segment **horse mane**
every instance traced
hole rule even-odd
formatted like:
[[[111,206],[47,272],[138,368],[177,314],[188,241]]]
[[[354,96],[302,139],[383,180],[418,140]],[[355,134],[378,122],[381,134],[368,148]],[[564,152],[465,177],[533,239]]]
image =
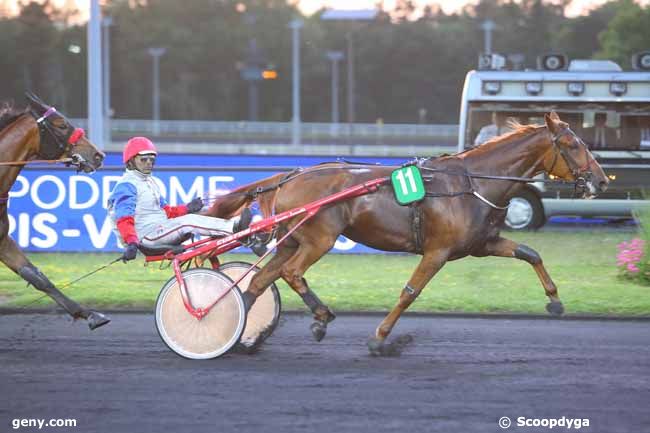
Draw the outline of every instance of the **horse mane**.
[[[486,147],[491,148],[504,143],[510,143],[516,140],[526,137],[543,129],[546,129],[546,125],[538,125],[536,124],[524,125],[512,119],[507,122],[507,127],[512,130],[500,136],[494,137],[476,147],[471,147],[456,155],[461,155],[470,152],[478,151]]]
[[[522,124],[515,120],[512,119],[507,122],[507,126],[511,131],[503,135],[490,139],[485,143],[495,142],[510,141],[514,139],[522,138],[534,132],[536,132],[541,128],[546,128],[546,125],[539,125],[535,124],[527,125]]]
[[[19,117],[25,113],[26,113],[26,109],[22,110],[16,109],[12,104],[8,102],[3,102],[0,108],[0,131],[1,131],[15,121]]]

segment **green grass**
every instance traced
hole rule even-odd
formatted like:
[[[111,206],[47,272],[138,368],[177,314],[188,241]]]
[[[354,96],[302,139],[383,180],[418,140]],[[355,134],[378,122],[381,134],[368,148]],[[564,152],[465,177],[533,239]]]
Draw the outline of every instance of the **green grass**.
[[[633,236],[629,233],[548,233],[506,233],[507,237],[536,249],[543,258],[548,271],[557,285],[567,313],[585,313],[631,315],[650,315],[650,288],[619,279],[615,264],[616,244]],[[503,258],[467,258],[447,264],[428,285],[410,310],[432,312],[441,311],[543,313],[547,299],[532,267],[525,262]],[[330,254],[312,267],[306,276],[312,288],[324,302],[336,311],[354,310],[385,311],[391,309],[419,259],[415,256],[395,255],[340,255]],[[171,269],[160,270],[155,264],[144,267],[140,257],[129,264],[118,263],[64,290],[80,303],[101,307],[152,307],[161,286],[172,274]],[[118,254],[31,254],[30,258],[55,284],[62,285],[111,261]],[[4,306],[23,306],[41,295],[6,268],[0,266],[0,299],[4,298]],[[284,283],[279,283],[284,309],[304,309],[302,302]],[[222,260],[253,260],[252,255],[222,255]],[[47,298],[32,306],[41,306],[51,304]]]

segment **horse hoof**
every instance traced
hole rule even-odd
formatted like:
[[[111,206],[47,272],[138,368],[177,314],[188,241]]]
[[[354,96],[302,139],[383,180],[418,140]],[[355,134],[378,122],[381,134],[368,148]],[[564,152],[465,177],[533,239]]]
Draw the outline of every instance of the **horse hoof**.
[[[551,314],[555,316],[559,316],[563,314],[564,312],[564,308],[562,303],[560,302],[549,302],[546,306],[546,310]]]
[[[327,325],[322,322],[318,321],[311,323],[310,329],[314,338],[317,342],[319,342],[325,337],[327,330]]]
[[[250,355],[254,354],[259,351],[261,344],[261,342],[259,345],[257,341],[255,343],[249,344],[237,343],[232,350],[233,353],[243,354]]]
[[[383,354],[384,349],[384,345],[383,341],[375,338],[371,338],[368,342],[368,346],[369,352],[371,356],[382,356]]]
[[[405,348],[413,341],[413,336],[406,334],[394,338],[389,342],[375,338],[370,339],[368,342],[368,347],[369,351],[372,356],[384,356],[389,357],[400,356]]]
[[[368,348],[371,356],[382,357],[399,356],[400,352],[395,344],[373,338],[368,342]]]
[[[99,312],[91,311],[88,315],[86,319],[90,330],[93,330],[107,324],[111,321],[107,316]]]

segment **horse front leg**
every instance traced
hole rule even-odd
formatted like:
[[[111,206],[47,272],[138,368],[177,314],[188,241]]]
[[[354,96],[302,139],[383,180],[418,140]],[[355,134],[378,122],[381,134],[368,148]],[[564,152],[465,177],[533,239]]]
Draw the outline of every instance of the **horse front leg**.
[[[75,319],[81,318],[86,319],[89,327],[92,330],[109,323],[110,319],[101,313],[84,309],[79,304],[67,297],[55,287],[43,273],[28,260],[22,251],[9,236],[5,236],[0,242],[0,260],[4,263],[13,271],[19,275],[38,290],[43,292],[49,296],[69,314]]]
[[[553,315],[562,315],[564,311],[564,307],[559,297],[557,288],[548,273],[539,254],[531,248],[525,245],[517,243],[505,238],[499,237],[495,239],[487,242],[482,252],[474,255],[479,256],[487,256],[510,257],[525,261],[531,264],[544,288],[546,294],[550,301],[546,306],[546,310]]]
[[[404,340],[399,339],[392,344],[387,344],[385,341],[402,314],[415,300],[424,288],[433,277],[444,265],[448,258],[448,254],[446,250],[438,250],[430,252],[426,251],[423,257],[406,285],[402,291],[398,302],[381,323],[376,330],[375,337],[368,342],[368,347],[371,354],[375,356],[382,355],[394,355],[399,353],[401,346],[410,341],[410,337]]]

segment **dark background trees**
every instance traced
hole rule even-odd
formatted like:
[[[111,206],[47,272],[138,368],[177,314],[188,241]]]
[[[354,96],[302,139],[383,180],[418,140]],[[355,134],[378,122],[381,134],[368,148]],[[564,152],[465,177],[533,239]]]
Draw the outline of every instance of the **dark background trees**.
[[[301,34],[302,66],[302,119],[309,122],[330,121],[330,62],[325,56],[326,50],[345,50],[347,31],[353,31],[356,56],[357,121],[395,123],[456,123],[464,74],[475,66],[483,46],[483,34],[479,24],[486,19],[494,20],[493,51],[524,56],[526,67],[534,67],[537,54],[560,51],[572,58],[611,58],[627,68],[631,54],[650,48],[650,7],[643,8],[630,0],[611,1],[583,16],[568,19],[563,12],[569,1],[551,4],[540,0],[484,0],[449,16],[433,3],[420,12],[410,0],[400,0],[393,10],[383,10],[376,21],[353,28],[320,20],[320,12],[305,18]],[[288,121],[291,116],[291,34],[287,23],[301,13],[292,3],[284,0],[190,0],[115,0],[108,2],[103,12],[111,17],[111,101],[117,118],[151,118],[151,58],[146,51],[151,47],[165,47],[167,51],[161,59],[161,115],[162,119],[245,120],[248,115],[248,86],[239,74],[253,39],[264,61],[277,67],[278,79],[260,82],[260,121]],[[30,88],[74,118],[86,116],[86,27],[74,25],[74,11],[58,10],[49,3],[24,2],[18,15],[0,18],[0,57],[1,99],[12,99],[21,105],[23,91]],[[345,59],[341,64],[340,95],[342,118],[345,118]],[[79,46],[80,53],[70,52],[70,46]]]

